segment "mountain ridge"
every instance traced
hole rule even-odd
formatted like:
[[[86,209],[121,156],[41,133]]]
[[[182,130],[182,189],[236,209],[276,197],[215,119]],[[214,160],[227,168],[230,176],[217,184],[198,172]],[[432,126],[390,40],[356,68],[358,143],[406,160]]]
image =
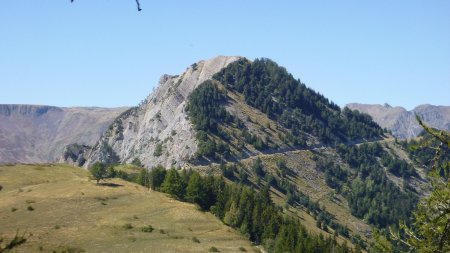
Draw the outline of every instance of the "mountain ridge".
[[[13,114],[19,114],[33,116],[39,116],[49,111],[49,110],[62,111],[60,107],[45,105],[20,104],[0,104],[0,115],[3,116],[10,116]]]
[[[0,163],[37,163],[53,162],[58,159],[65,146],[75,142],[88,145],[93,145],[103,132],[118,114],[127,109],[126,107],[114,108],[88,107],[61,107],[42,105],[10,104],[0,104]]]
[[[415,108],[409,111],[400,106],[393,107],[388,104],[380,105],[382,104],[370,104],[350,103],[345,106],[353,110],[357,110],[370,115],[380,126],[391,131],[394,136],[403,139],[417,137],[422,131],[422,129],[415,118],[416,114],[424,120],[429,126],[444,130],[450,130],[450,106],[424,104],[416,106]]]

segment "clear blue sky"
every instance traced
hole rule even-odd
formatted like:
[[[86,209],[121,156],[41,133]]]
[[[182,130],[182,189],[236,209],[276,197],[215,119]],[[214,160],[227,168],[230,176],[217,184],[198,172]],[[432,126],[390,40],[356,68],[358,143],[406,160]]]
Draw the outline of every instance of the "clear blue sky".
[[[162,74],[178,74],[195,61],[221,55],[240,55],[252,59],[259,57],[271,58],[289,70],[294,76],[340,105],[351,102],[372,103],[388,103],[410,108],[423,103],[450,105],[450,0],[436,1],[411,0],[399,1],[301,1],[231,0],[225,1],[203,0],[167,0],[161,1],[141,0],[143,11],[137,12],[134,0],[77,0],[72,4],[67,0],[1,0],[0,5],[0,103],[47,104],[61,106],[135,106],[150,93]]]

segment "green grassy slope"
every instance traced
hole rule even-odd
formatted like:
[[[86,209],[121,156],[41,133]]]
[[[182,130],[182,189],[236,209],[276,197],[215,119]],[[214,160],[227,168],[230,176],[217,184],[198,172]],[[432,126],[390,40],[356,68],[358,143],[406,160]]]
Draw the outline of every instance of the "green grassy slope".
[[[100,186],[89,180],[87,171],[69,166],[59,165],[17,165],[0,167],[0,185],[4,186],[0,193],[0,235],[9,238],[13,237],[17,230],[30,236],[25,244],[18,247],[18,252],[60,252],[71,249],[75,252],[142,252],[207,252],[213,246],[222,252],[240,252],[242,247],[249,252],[255,251],[250,242],[233,230],[223,224],[211,214],[198,211],[194,205],[174,200],[161,193],[150,191],[138,185],[118,179],[108,180],[109,186],[104,185]],[[152,233],[141,232],[142,227],[150,225],[155,229]],[[197,238],[199,242],[194,242],[193,237]],[[33,210],[27,210],[30,206]]]

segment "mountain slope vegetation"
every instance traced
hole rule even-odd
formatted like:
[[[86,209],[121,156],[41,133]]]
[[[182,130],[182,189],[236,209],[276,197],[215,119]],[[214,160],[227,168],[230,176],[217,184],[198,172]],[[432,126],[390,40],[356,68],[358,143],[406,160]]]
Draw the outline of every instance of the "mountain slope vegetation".
[[[232,183],[226,184],[222,177],[207,176],[203,177],[199,173],[185,170],[178,172],[173,168],[166,172],[156,167],[149,175],[150,179],[159,178],[163,180],[149,180],[147,186],[168,193],[175,198],[189,201],[198,205],[204,210],[210,211],[226,224],[238,230],[256,244],[261,244],[270,252],[352,252],[346,244],[340,244],[329,235],[326,239],[322,234],[318,236],[308,232],[304,226],[294,217],[285,215],[272,201],[268,185],[257,192],[250,188],[241,184]]]
[[[84,167],[89,167],[95,162],[126,164],[138,160],[141,165],[151,171],[163,171],[172,167],[181,168],[182,172],[170,170],[160,175],[157,181],[165,177],[164,183],[154,189],[166,192],[178,199],[197,203],[203,210],[212,212],[225,223],[238,230],[254,243],[260,244],[271,252],[300,250],[295,243],[287,248],[282,247],[281,237],[290,237],[290,241],[300,242],[306,233],[334,239],[340,244],[345,243],[356,251],[362,250],[369,251],[374,247],[373,229],[389,238],[389,228],[397,229],[400,220],[409,224],[412,210],[430,186],[421,162],[409,157],[405,148],[408,144],[399,143],[373,121],[370,116],[347,108],[342,109],[322,95],[309,88],[271,60],[265,59],[248,60],[241,57],[220,57],[191,65],[185,72],[178,76],[163,76],[157,90],[138,106],[120,116],[90,151],[77,152],[86,155]],[[270,231],[258,222],[259,196],[263,192],[269,193],[276,215],[264,218],[276,217],[279,230]],[[213,175],[225,177],[227,195],[208,190],[209,181],[201,181]],[[289,228],[288,223],[304,224],[301,229],[279,234]],[[199,172],[193,179],[198,186],[189,187],[191,175],[189,171]],[[145,185],[147,171],[143,170],[138,181]],[[329,252],[328,246],[339,247],[334,241],[324,249]],[[220,197],[226,199],[225,204],[218,205]],[[397,252],[403,249],[394,245]],[[207,191],[215,193],[208,197]],[[74,155],[75,160],[84,160]]]
[[[294,207],[298,210],[307,210],[317,222],[317,226],[325,232],[331,230],[367,250],[371,247],[371,230],[346,229],[347,222],[339,214],[344,212],[346,217],[352,216],[383,231],[386,235],[389,227],[398,228],[398,221],[410,222],[411,213],[419,199],[419,192],[423,187],[416,188],[411,185],[426,184],[412,163],[403,159],[397,152],[402,149],[401,145],[387,139],[388,135],[367,115],[346,108],[342,110],[332,102],[292,77],[286,70],[268,59],[258,59],[252,62],[245,59],[241,59],[232,63],[213,76],[214,81],[207,81],[201,84],[191,93],[187,106],[187,111],[196,131],[199,148],[196,157],[204,157],[210,161],[229,164],[220,167],[222,174],[232,180],[259,190],[268,185],[274,195],[280,194],[283,200],[281,205]],[[328,210],[324,207],[328,201],[307,193],[299,185],[300,177],[305,175],[301,164],[308,160],[312,162],[315,169],[330,194],[342,197],[347,203],[333,210]],[[279,154],[286,154],[297,150],[312,150],[316,154],[304,160],[293,161],[290,167],[286,166],[283,158],[275,158]],[[275,160],[275,172],[262,165],[256,167],[252,164],[242,165],[247,156],[257,162],[265,154],[265,159]],[[262,113],[253,119],[254,113],[235,114],[237,104],[244,104]],[[281,143],[270,137],[268,129],[274,128]],[[275,126],[265,125],[261,122],[272,122]],[[317,204],[307,199],[317,199]],[[192,161],[195,165],[199,160]]]
[[[281,125],[289,129],[294,137],[301,136],[301,131],[306,132],[318,137],[322,141],[326,143],[343,142],[354,140],[379,137],[384,131],[366,115],[348,109],[343,111],[335,104],[322,95],[307,87],[274,62],[268,59],[257,59],[252,62],[242,59],[229,65],[214,76],[213,78],[223,83],[227,88],[235,90],[243,94],[246,103],[263,112],[270,118],[275,120]]]

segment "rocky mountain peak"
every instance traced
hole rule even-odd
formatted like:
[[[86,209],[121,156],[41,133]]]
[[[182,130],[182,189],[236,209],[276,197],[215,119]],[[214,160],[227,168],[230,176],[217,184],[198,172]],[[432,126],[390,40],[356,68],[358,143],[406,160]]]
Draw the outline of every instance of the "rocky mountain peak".
[[[200,61],[191,65],[183,74],[174,76],[168,75],[162,75],[158,86],[140,105],[125,112],[114,121],[90,152],[87,152],[85,167],[88,167],[97,161],[108,162],[130,162],[138,157],[144,165],[148,167],[160,164],[167,167],[174,166],[181,166],[196,152],[197,148],[195,137],[195,132],[185,112],[186,101],[191,92],[203,82],[212,78],[212,76],[231,63],[240,59],[242,57],[230,56],[219,56],[212,59]]]

